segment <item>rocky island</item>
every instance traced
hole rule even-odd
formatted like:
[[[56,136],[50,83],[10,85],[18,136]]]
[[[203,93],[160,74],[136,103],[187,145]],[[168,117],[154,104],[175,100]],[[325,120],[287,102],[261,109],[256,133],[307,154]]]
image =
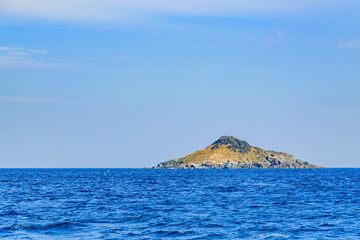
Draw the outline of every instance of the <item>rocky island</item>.
[[[322,168],[295,158],[294,156],[283,152],[267,151],[260,148],[249,145],[246,141],[240,140],[231,136],[223,136],[209,146],[202,150],[197,151],[184,157],[160,163],[156,166],[152,168],[157,169],[171,169],[175,168],[182,169],[258,169],[291,168],[299,168],[303,169],[308,168]]]

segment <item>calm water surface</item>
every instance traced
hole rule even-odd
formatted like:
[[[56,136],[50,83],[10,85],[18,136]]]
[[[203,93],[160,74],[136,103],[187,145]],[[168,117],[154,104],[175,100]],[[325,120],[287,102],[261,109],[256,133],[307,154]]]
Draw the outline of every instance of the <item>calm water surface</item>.
[[[191,239],[360,239],[360,169],[277,170],[177,170],[110,169],[109,173],[107,169],[0,169],[0,238],[5,239]]]

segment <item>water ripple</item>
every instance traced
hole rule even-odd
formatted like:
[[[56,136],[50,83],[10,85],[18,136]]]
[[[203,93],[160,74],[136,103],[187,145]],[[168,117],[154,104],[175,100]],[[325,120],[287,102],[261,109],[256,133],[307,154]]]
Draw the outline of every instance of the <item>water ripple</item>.
[[[0,169],[0,218],[0,238],[5,239],[192,239],[360,239],[360,169],[270,170],[179,170],[175,173],[171,170],[111,169],[110,173],[106,169]]]

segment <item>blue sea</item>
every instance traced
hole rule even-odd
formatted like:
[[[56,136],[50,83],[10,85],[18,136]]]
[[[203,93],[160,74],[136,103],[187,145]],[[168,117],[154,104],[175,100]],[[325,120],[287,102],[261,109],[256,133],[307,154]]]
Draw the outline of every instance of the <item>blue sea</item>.
[[[0,239],[7,239],[360,239],[360,169],[257,170],[176,170],[118,169],[0,169]]]

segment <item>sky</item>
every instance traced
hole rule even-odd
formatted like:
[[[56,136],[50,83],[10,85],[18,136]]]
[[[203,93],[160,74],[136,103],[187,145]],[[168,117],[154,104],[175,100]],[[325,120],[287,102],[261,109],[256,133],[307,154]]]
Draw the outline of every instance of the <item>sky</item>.
[[[360,157],[357,153],[360,143],[360,2],[337,0],[252,0],[192,0],[176,1],[162,0],[104,1],[72,0],[0,0],[0,167],[7,168],[93,168],[136,168],[153,166],[160,162],[184,156],[209,145],[223,135],[230,135],[246,141],[257,147],[294,154],[296,158],[327,167],[360,167]]]

